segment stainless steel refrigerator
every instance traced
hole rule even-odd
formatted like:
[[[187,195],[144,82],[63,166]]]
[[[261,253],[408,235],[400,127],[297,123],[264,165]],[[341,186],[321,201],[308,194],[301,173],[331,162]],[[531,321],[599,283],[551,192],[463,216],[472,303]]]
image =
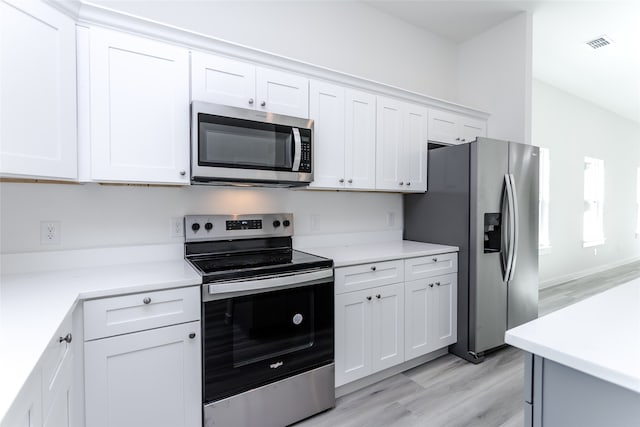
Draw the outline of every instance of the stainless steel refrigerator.
[[[458,342],[448,348],[450,352],[475,363],[482,361],[487,352],[504,344],[504,334],[506,330],[536,318],[538,314],[538,199],[539,149],[534,146],[479,137],[475,142],[433,149],[428,152],[428,191],[423,194],[404,195],[404,239],[458,246]]]

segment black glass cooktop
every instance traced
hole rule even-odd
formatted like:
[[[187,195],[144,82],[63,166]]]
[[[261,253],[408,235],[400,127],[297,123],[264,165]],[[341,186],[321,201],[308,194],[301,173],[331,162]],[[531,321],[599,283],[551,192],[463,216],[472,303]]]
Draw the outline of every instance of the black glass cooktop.
[[[304,270],[320,268],[330,268],[334,265],[332,260],[296,250],[290,248],[290,238],[272,239],[255,239],[235,241],[189,243],[185,246],[186,258],[200,273],[203,278],[203,284],[240,278],[255,277],[267,275],[282,274]]]

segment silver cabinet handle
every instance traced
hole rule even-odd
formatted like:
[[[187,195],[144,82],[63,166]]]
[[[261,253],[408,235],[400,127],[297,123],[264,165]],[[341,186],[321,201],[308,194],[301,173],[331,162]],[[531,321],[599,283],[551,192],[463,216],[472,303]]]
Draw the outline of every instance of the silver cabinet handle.
[[[190,339],[194,339],[196,337],[196,333],[193,332],[188,335]]]
[[[186,175],[186,171],[184,170],[182,170],[179,172],[181,176],[185,176]]]
[[[429,287],[433,288],[434,284],[432,283],[428,284]]]
[[[59,343],[65,342],[69,344],[70,343],[72,342],[72,335],[73,334],[69,333],[67,335],[63,337],[59,337]]]
[[[466,141],[465,138],[462,138],[461,141],[464,142]]]
[[[381,295],[379,294],[377,294],[376,297],[377,299],[381,299]]]
[[[404,182],[400,181],[402,182],[399,182],[400,187],[401,186],[404,185]]]
[[[349,183],[351,184],[353,181],[352,179],[349,179],[348,182]]]
[[[434,262],[437,262],[439,260],[437,259],[439,258],[436,257],[432,258],[433,263]]]
[[[370,300],[371,302],[372,298],[371,296],[367,296],[366,298],[369,302]]]
[[[143,299],[143,303],[146,304],[150,304],[151,300],[151,298],[150,297],[146,297]]]
[[[262,101],[260,105],[263,107],[267,106],[266,105],[266,101]]]
[[[376,271],[376,266],[371,266],[371,270],[374,271]]]
[[[342,178],[340,178],[339,181],[339,183],[344,183],[344,179]]]
[[[412,184],[409,182],[407,182],[406,185],[409,186]]]
[[[251,97],[248,101],[249,104],[252,105],[254,104],[254,99],[252,98]]]
[[[437,285],[435,286],[439,286],[442,284],[439,282],[434,283]]]
[[[460,138],[459,137],[454,140],[459,141],[460,141]]]

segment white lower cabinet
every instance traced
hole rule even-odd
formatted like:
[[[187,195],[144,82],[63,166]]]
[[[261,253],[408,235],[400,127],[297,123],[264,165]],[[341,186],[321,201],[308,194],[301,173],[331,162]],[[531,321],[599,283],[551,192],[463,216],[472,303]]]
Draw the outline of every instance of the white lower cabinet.
[[[200,427],[202,422],[201,411],[201,355],[199,287],[188,287],[178,289],[147,292],[88,301],[84,303],[85,340],[84,344],[85,402],[86,426],[118,427],[135,426]]]
[[[457,341],[457,253],[448,253],[429,256],[357,265],[335,268],[335,343],[336,387],[343,385],[445,347]]]
[[[457,300],[457,276],[456,273],[411,281],[405,283],[405,354],[407,359],[423,355],[456,342],[457,336],[456,332],[457,324],[456,308]]]
[[[108,426],[112,427],[139,426],[195,427],[201,425],[200,339],[200,321],[187,323],[91,341],[85,343],[85,367],[86,421],[88,426]]]
[[[403,283],[384,286],[336,295],[335,344],[336,386],[342,385],[404,361],[404,298]]]
[[[76,402],[74,392],[74,349],[73,338],[76,334],[73,329],[72,317],[70,313],[64,320],[52,338],[38,363],[0,424],[3,427],[68,427],[73,425],[72,420],[77,419],[73,412],[80,409],[75,407]]]

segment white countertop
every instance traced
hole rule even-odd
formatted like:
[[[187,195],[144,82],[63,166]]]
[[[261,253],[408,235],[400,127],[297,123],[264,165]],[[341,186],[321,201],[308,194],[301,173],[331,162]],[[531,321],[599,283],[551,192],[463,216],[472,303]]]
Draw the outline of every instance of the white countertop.
[[[404,240],[381,242],[365,244],[310,248],[300,248],[302,251],[333,259],[335,267],[340,267],[389,260],[410,258],[445,253],[457,252],[459,248],[455,246],[450,246]]]
[[[572,305],[507,331],[504,340],[511,345],[609,382],[640,393],[640,279],[636,279],[628,283],[621,285]]]
[[[157,262],[103,266],[90,268],[31,273],[9,274],[0,276],[0,418],[1,420],[21,388],[38,362],[49,342],[67,314],[71,312],[79,300],[152,290],[175,288],[201,284],[201,277],[183,259]]]

